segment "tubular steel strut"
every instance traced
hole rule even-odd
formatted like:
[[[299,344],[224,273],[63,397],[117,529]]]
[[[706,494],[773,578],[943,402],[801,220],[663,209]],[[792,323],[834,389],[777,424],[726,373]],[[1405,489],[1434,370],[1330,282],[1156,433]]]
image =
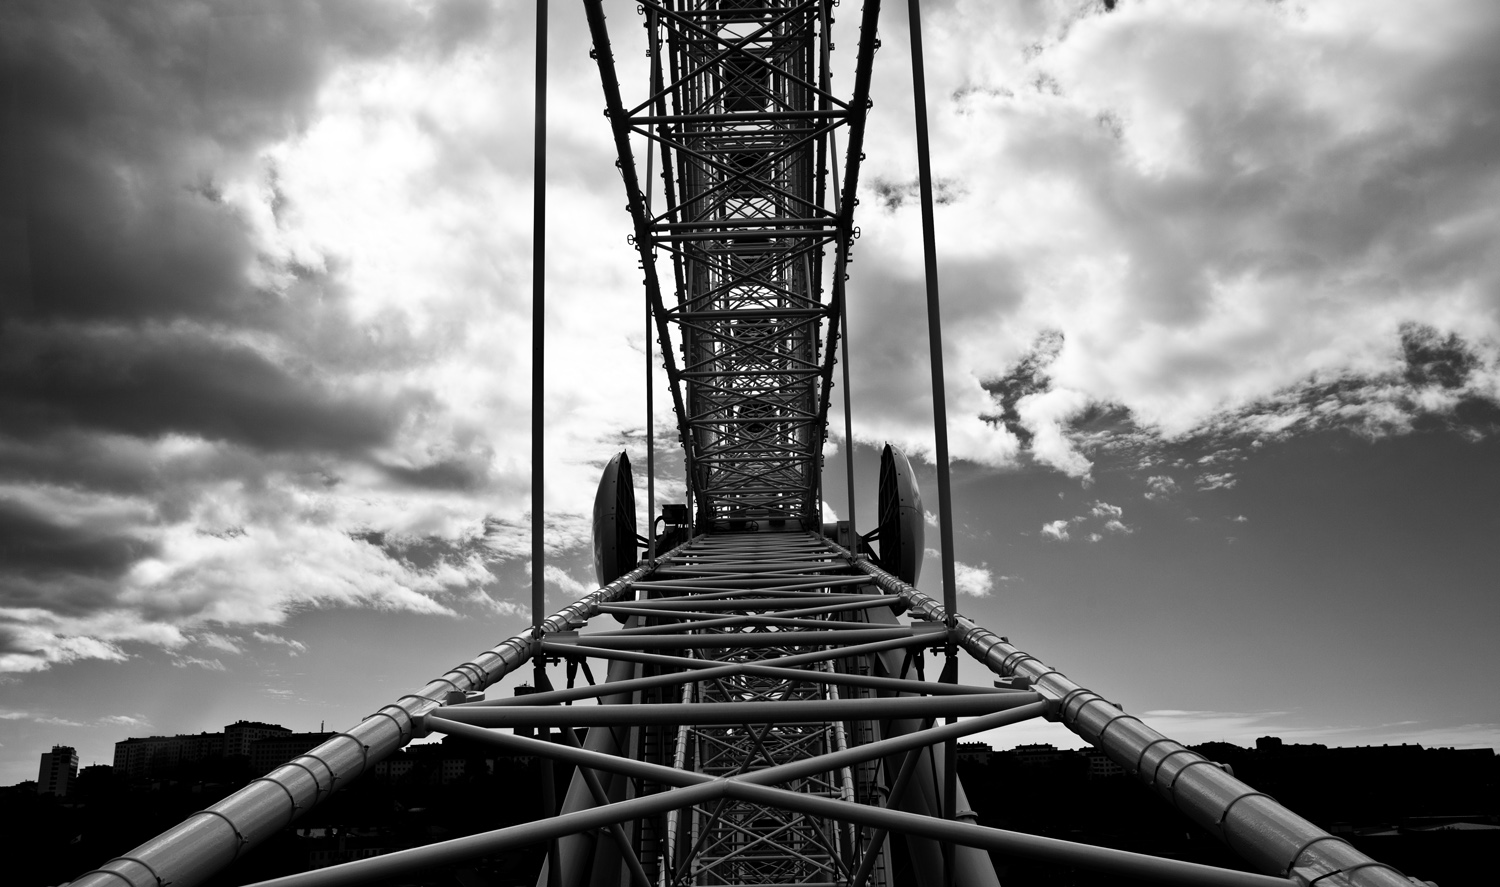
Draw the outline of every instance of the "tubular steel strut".
[[[625,186],[649,302],[656,318],[700,526],[738,527],[751,520],[816,529],[821,521],[818,492],[831,382],[856,200],[827,206],[825,182],[831,135],[840,127],[849,129],[842,193],[853,196],[858,184],[879,2],[864,4],[853,91],[847,98],[833,94],[828,68],[833,2],[714,2],[671,0],[640,2],[653,52],[651,87],[645,99],[627,109],[618,81],[602,1],[584,0]],[[666,205],[650,210],[640,187],[632,140],[646,140],[660,149]],[[676,306],[666,306],[654,259],[659,247],[673,256]],[[825,300],[824,253],[833,250],[832,289]]]
[[[193,887],[419,735],[437,731],[574,769],[562,804],[536,821],[264,882],[277,887],[323,887],[410,876],[538,843],[553,846],[538,883],[566,887],[631,883],[632,887],[893,887],[891,836],[902,841],[920,883],[999,887],[987,851],[1091,868],[1153,882],[1230,887],[1410,887],[1409,879],[1361,854],[956,611],[950,523],[944,519],[943,603],[821,535],[821,456],[842,322],[880,3],[867,1],[861,10],[852,90],[836,95],[829,70],[835,0],[649,0],[612,7],[642,13],[652,57],[644,94],[627,102],[618,80],[602,1],[583,0],[646,289],[648,323],[655,323],[686,462],[691,541],[645,561],[626,575],[436,679],[153,840],[72,882],[83,887]],[[1059,721],[1106,753],[1266,874],[1233,871],[979,826],[953,770],[959,738],[1042,716]],[[467,699],[530,660],[536,665],[537,693],[486,702]],[[936,330],[936,263],[925,133],[919,138],[930,312]],[[957,648],[1021,685],[1010,690],[957,684]],[[590,686],[556,689],[547,681],[547,661],[583,666]],[[647,185],[660,156],[661,207],[643,192],[635,158],[640,141],[647,141]],[[544,119],[545,34],[538,33],[538,121]],[[841,180],[829,181],[837,130],[847,129]],[[655,269],[659,250],[672,258],[671,304]],[[542,202],[537,194],[537,309],[541,307]],[[935,404],[942,407],[941,344],[933,338]],[[924,680],[927,654],[944,653],[941,682]],[[590,619],[604,613],[624,625],[586,632]],[[595,686],[590,660],[604,664],[608,678]],[[538,130],[538,189],[546,167]],[[533,521],[542,521],[539,476]],[[920,24],[915,0],[909,0],[915,36]]]

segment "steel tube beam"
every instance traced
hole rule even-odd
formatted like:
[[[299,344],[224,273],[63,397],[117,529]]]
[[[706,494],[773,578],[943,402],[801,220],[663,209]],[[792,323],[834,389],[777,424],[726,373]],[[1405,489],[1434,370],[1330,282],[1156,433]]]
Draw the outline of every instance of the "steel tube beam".
[[[575,637],[555,638],[552,643],[580,648],[621,649],[639,650],[652,649],[713,649],[791,646],[799,647],[824,646],[917,638],[933,643],[942,643],[946,638],[946,632],[915,633],[905,629],[857,629],[846,631],[815,631],[677,636],[608,636],[582,635]]]
[[[637,887],[650,887],[650,880],[621,824],[616,821],[607,827],[631,876],[632,883]],[[596,806],[603,807],[611,803],[607,793],[595,772],[587,768],[577,768],[577,773],[583,780]],[[562,741],[571,748],[582,748],[572,730],[565,729],[558,732]],[[549,860],[549,866],[555,866],[555,860]]]
[[[343,733],[281,767],[176,826],[72,882],[72,887],[158,887],[162,881],[181,887],[197,885],[237,858],[244,850],[263,841],[412,739],[421,717],[439,707],[448,693],[482,690],[531,659],[535,645],[530,628],[446,672],[414,693],[402,696]],[[643,566],[552,615],[540,625],[544,633],[576,628],[594,617],[603,603],[623,598],[650,568]]]
[[[668,592],[678,595],[692,591],[692,599],[689,603],[672,596],[633,602],[631,606],[670,609],[677,607],[702,610],[705,601],[728,601],[705,609],[720,607],[732,609],[736,603],[747,609],[770,609],[797,604],[795,599],[815,596],[820,603],[834,603],[877,600],[879,596],[860,593],[842,594],[820,591],[825,588],[857,586],[869,584],[866,578],[819,574],[802,581],[788,581],[783,577],[766,577],[750,580],[716,577],[695,581],[683,579],[655,580],[639,583],[637,587],[642,590]]]
[[[644,725],[730,725],[756,723],[783,724],[904,717],[977,716],[1014,708],[1039,700],[1037,694],[1019,693],[1002,695],[969,695],[826,700],[719,702],[709,705],[688,705],[664,703],[562,707],[536,706],[481,707],[475,706],[443,706],[430,712],[431,716],[486,727],[562,727]]]
[[[834,648],[830,648],[766,660],[785,666],[801,665],[813,662],[832,659],[842,659],[890,650],[921,646],[931,642],[926,637],[914,635],[890,640]],[[675,666],[685,662],[700,663],[704,660],[627,650],[617,650],[606,648],[582,648],[575,645],[558,644],[543,640],[541,651],[549,655],[614,659]]]
[[[806,598],[799,598],[765,602],[755,599],[712,601],[658,601],[636,602],[626,605],[606,605],[604,612],[665,618],[710,618],[709,611],[760,612],[788,610],[801,615],[808,615],[856,610],[899,603],[900,597],[888,595],[831,595],[819,595],[819,600],[826,597],[829,602],[810,609]]]
[[[679,429],[689,479],[693,474],[694,446],[684,419],[686,410],[676,378],[679,370],[664,314],[666,310],[653,256],[643,192],[639,185],[625,114],[601,0],[585,0],[585,11],[606,99],[606,112],[610,118],[630,213],[635,224],[636,244],[652,313],[655,318]],[[663,164],[669,163],[664,153]],[[689,495],[693,491],[689,482]]]
[[[732,125],[757,122],[774,122],[786,119],[843,119],[850,116],[848,112],[837,110],[779,110],[774,112],[759,112],[685,115],[655,115],[639,116],[627,118],[630,124],[637,127],[649,125],[679,123],[723,123]]]
[[[1005,711],[995,712],[953,725],[945,725],[859,745],[837,752],[769,767],[724,778],[770,785],[802,778],[846,766],[928,747],[935,743],[1009,725],[1045,714],[1045,703],[1033,702]],[[716,779],[708,775],[578,748],[562,746],[531,738],[504,733],[434,714],[427,717],[430,730],[458,735],[519,753],[544,755],[580,767],[598,771],[606,771],[677,787],[696,785]]]
[[[851,878],[849,887],[864,887],[878,859],[878,855],[890,831],[884,827],[875,829],[869,841],[865,846],[858,869]],[[903,797],[922,755],[922,748],[917,748],[907,752],[888,793],[888,805],[893,801]],[[932,729],[932,723],[928,721],[923,730]]]
[[[1287,879],[1225,869],[1140,854],[907,813],[886,808],[841,802],[734,779],[724,780],[726,795],[733,799],[796,811],[809,815],[846,819],[859,824],[1030,858],[1112,872],[1150,882],[1201,887],[1293,887]]]
[[[720,780],[631,799],[523,824],[299,874],[259,882],[251,887],[344,887],[424,872],[436,867],[460,863],[582,832],[712,801],[724,796],[725,781]]]
[[[830,319],[829,348],[821,369],[818,427],[822,440],[826,440],[826,428],[833,381],[833,369],[837,350],[831,346],[841,336],[841,326],[847,313],[845,309],[847,268],[851,260],[853,234],[853,211],[858,202],[857,195],[859,177],[864,154],[863,150],[867,115],[861,112],[851,120],[842,193],[847,199],[837,208],[840,225],[839,248],[835,254],[832,300],[835,311]],[[868,110],[872,103],[870,97],[873,69],[873,58],[879,42],[878,23],[881,6],[880,0],[867,0],[863,5],[855,71],[855,83],[849,107]]]
[[[725,615],[689,614],[677,617],[685,621],[590,633],[589,637],[636,637],[648,635],[674,635],[683,633],[728,628],[743,628],[752,626],[803,629],[813,631],[842,632],[869,630],[857,623],[841,622],[784,615],[774,616],[730,613]]]
[[[1260,870],[1281,875],[1305,873],[1308,880],[1341,872],[1343,881],[1325,877],[1318,883],[1370,887],[1411,887],[1411,881],[1395,869],[1366,856],[1343,839],[1333,836],[1232,776],[1203,757],[1158,732],[1003,638],[955,613],[956,635],[959,645],[1001,677],[1021,677],[1054,702],[1059,720],[1075,733],[1097,747],[1198,824],[1220,837],[1228,846]],[[902,596],[915,615],[944,623],[948,615],[938,601],[869,562],[834,545],[886,592]]]
[[[588,810],[297,875],[261,882],[254,887],[337,887],[412,874],[434,866],[449,865],[587,830],[722,798],[728,798],[932,838],[1007,853],[1109,871],[1158,882],[1211,887],[1289,887],[1286,880],[1000,830],[812,796],[751,782],[749,778],[766,772],[716,780],[674,770],[684,776],[698,776],[709,781]]]
[[[935,683],[913,680],[831,672],[813,672],[764,664],[780,660],[723,664],[710,660],[683,660],[672,665],[695,662],[700,671],[689,671],[539,693],[521,697],[510,697],[466,703],[463,707],[498,707],[551,705],[645,689],[706,680],[735,675],[747,675],[777,679],[860,687],[891,692],[933,695],[983,695],[1010,694],[1026,691]]]
[[[667,660],[681,660],[655,663],[702,669],[538,693],[520,697],[510,697],[466,703],[459,707],[475,708],[553,705],[645,689],[744,675],[810,683],[862,687],[886,691],[927,695],[1002,695],[1028,692],[1020,690],[941,684],[920,681],[779,667],[762,663],[780,661],[776,659],[753,662],[721,663],[715,660],[689,659],[683,660],[679,657],[658,657]]]
[[[749,578],[730,576],[652,580],[649,584],[642,584],[643,589],[666,591],[686,591],[695,592],[712,590],[724,595],[750,595],[758,593],[816,593],[796,591],[799,589],[813,589],[858,583],[839,581],[849,578],[826,574],[808,577],[802,582],[789,582],[790,575],[772,575]],[[682,575],[680,569],[677,574]]]
[[[726,797],[868,826],[1032,858],[1104,870],[1155,882],[1213,887],[1288,887],[1287,880],[1040,837],[818,797],[771,786],[861,760],[887,755],[948,739],[952,728],[937,728],[808,760],[719,779],[700,774],[574,749],[549,747],[546,753],[586,768],[611,770],[672,785],[697,787],[723,786]],[[484,738],[477,727],[461,731],[464,726],[434,716],[434,730],[446,730],[501,746],[535,749],[542,742],[497,733]],[[315,882],[293,882],[283,879],[266,883],[260,887],[311,887]],[[1033,704],[1032,715],[1040,713],[1041,706]],[[664,794],[693,790],[683,787]],[[990,729],[989,724],[974,729]]]

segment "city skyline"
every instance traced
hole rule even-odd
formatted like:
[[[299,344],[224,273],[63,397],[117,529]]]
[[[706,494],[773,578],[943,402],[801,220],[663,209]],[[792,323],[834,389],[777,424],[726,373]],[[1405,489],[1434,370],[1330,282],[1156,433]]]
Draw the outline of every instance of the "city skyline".
[[[1494,255],[1500,137],[1500,9],[1483,2],[1180,2],[925,3],[961,611],[1178,739],[1500,747],[1493,539],[1500,528],[1500,269]],[[480,2],[243,4],[20,4],[1,30],[6,141],[0,159],[0,533],[0,784],[22,781],[52,744],[98,761],[123,736],[202,732],[239,719],[339,730],[528,623],[531,8]],[[644,470],[644,334],[628,221],[579,8],[553,7],[549,145],[547,489],[549,611],[592,590],[587,514],[601,466],[621,448]],[[860,530],[870,530],[880,445],[904,446],[935,511],[904,7],[884,11],[849,303]],[[657,370],[657,501],[681,501],[681,463]],[[847,517],[838,387],[824,478],[830,516]],[[984,738],[984,742],[1078,744],[1053,724]],[[848,64],[855,16],[841,11],[839,56]],[[617,52],[624,76],[644,76],[635,46]],[[919,585],[937,588],[932,555]]]

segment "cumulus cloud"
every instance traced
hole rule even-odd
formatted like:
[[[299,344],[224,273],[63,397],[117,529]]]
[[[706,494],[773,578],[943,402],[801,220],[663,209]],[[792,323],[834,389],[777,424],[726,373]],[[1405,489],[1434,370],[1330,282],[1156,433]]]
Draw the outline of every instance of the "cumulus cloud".
[[[306,607],[371,607],[430,615],[516,607],[490,569],[529,556],[529,385],[529,253],[529,95],[493,85],[528,81],[530,9],[471,2],[236,3],[24,4],[0,32],[6,151],[0,193],[4,341],[0,365],[0,671],[31,671],[81,659],[126,660],[135,645],[218,649]],[[1087,481],[1096,449],[1125,434],[1159,439],[1201,434],[1269,439],[1332,425],[1391,435],[1435,415],[1467,433],[1489,433],[1500,388],[1497,226],[1493,77],[1500,8],[1475,0],[1436,15],[1393,0],[1284,4],[1158,0],[1085,15],[1082,5],[959,4],[930,11],[934,42],[991,50],[935,55],[928,73],[938,170],[950,443],[956,459],[1006,467],[1027,460]],[[640,365],[638,275],[585,37],[564,20],[554,37],[579,63],[553,65],[552,207],[549,338],[585,360],[553,359],[545,404],[548,553],[582,551],[599,465],[621,448],[640,466],[645,425],[638,375],[595,368]],[[910,137],[903,66],[878,64],[865,179],[886,202],[871,201],[850,282],[856,440],[895,440],[917,457],[932,455],[929,379],[912,368],[913,336],[924,327]],[[663,445],[661,495],[681,497],[680,464]],[[1197,488],[1232,486],[1231,463],[1205,463]],[[642,84],[639,53],[620,53],[626,76]],[[898,56],[904,33],[898,16],[882,32]],[[1172,495],[1178,483],[1155,475],[1147,498]],[[1070,522],[1060,519],[1041,532],[1063,542]],[[672,440],[670,417],[656,417],[657,440]],[[548,573],[558,590],[593,589]]]
[[[80,727],[85,725],[81,722],[66,718],[47,716],[35,718],[37,723],[51,726],[70,727]]]
[[[556,565],[549,564],[544,567],[544,576],[545,582],[548,587],[557,591],[563,600],[574,600],[592,593],[597,590],[598,586],[581,582]]]
[[[1053,389],[1042,393],[1025,395],[1016,403],[1016,411],[1020,423],[1032,436],[1030,451],[1033,459],[1073,477],[1088,477],[1092,464],[1079,450],[1067,431],[1069,421],[1080,415],[1090,403],[1088,396],[1080,391],[1069,389]]]
[[[1490,247],[1499,221],[1500,171],[1478,161],[1496,148],[1493,43],[1500,38],[1500,9],[1479,0],[1446,2],[1440,19],[1395,0],[1276,4],[1248,0],[1211,4],[1160,0],[1120,5],[1107,15],[1080,3],[1018,8],[962,3],[929,12],[930,38],[951,45],[983,44],[991,51],[946,53],[927,72],[933,115],[936,177],[952,183],[937,219],[941,246],[950,417],[987,420],[993,448],[968,438],[957,457],[1003,465],[1025,458],[1081,479],[1090,476],[1091,450],[1127,434],[1168,441],[1205,433],[1271,438],[1334,426],[1372,435],[1399,434],[1432,419],[1471,434],[1500,429],[1500,310],[1490,295],[1500,283],[1500,262]],[[923,320],[910,292],[921,287],[917,215],[902,189],[886,186],[884,212],[867,214],[850,292],[853,339],[878,353],[899,354]],[[926,403],[903,362],[865,357],[856,382],[856,419],[857,438],[921,442]],[[880,113],[866,172],[871,182],[907,182],[913,153],[903,70],[876,66]],[[887,46],[907,39],[898,23],[886,23]]]
[[[1118,519],[1123,515],[1123,508],[1100,501],[1095,501],[1091,507],[1090,514],[1095,518]]]
[[[1179,486],[1172,477],[1165,475],[1154,475],[1147,478],[1147,485],[1148,489],[1144,496],[1148,500],[1164,499],[1179,491]]]
[[[215,632],[202,632],[194,637],[194,640],[203,645],[223,652],[235,654],[241,653],[242,649],[234,639]]]
[[[0,323],[0,535],[0,671],[32,671],[85,658],[124,660],[136,644],[161,645],[198,668],[214,660],[180,653],[191,642],[226,655],[240,650],[235,627],[274,627],[299,608],[346,606],[453,615],[459,606],[512,613],[490,569],[529,552],[530,404],[515,394],[526,391],[530,359],[514,332],[529,317],[529,210],[514,195],[530,190],[530,134],[513,125],[531,98],[492,86],[528,76],[530,12],[464,0],[256,5],[214,3],[23,4],[0,32],[6,144],[0,183],[26,181],[25,194],[0,186]],[[593,373],[591,366],[640,364],[626,330],[636,315],[630,256],[607,126],[597,124],[597,83],[584,64],[559,69],[555,163],[579,173],[553,186],[552,203],[577,239],[551,273],[551,336],[591,356],[553,365],[545,411],[548,550],[575,551],[588,541],[587,509],[600,464],[617,449],[643,452],[637,376]],[[565,45],[588,46],[565,22],[555,36]],[[302,645],[262,632],[251,636],[298,652]],[[662,478],[663,496],[680,494],[680,481]]]
[[[110,726],[119,726],[133,728],[142,728],[151,726],[149,719],[139,715],[111,715],[100,718],[99,724]]]
[[[975,566],[955,561],[955,589],[958,594],[974,597],[989,597],[994,589],[995,576],[986,563]]]
[[[955,560],[955,590],[958,594],[973,597],[988,597],[993,591],[996,577],[986,562],[976,566]],[[925,548],[924,555],[929,558],[941,559],[941,552],[934,548]],[[1010,577],[1001,575],[999,581],[1009,581]]]
[[[129,658],[119,644],[124,640],[134,640],[166,646],[181,643],[181,634],[174,627],[144,624],[131,614],[119,611],[97,613],[81,618],[63,617],[41,608],[0,608],[0,672],[27,672],[44,670],[54,664],[62,664],[84,659],[123,661]],[[111,640],[102,639],[101,635],[112,636]]]
[[[258,631],[254,631],[251,636],[263,643],[287,647],[291,655],[296,655],[307,650],[306,644],[271,633]]]
[[[1202,491],[1207,491],[1219,489],[1231,489],[1239,483],[1232,473],[1223,472],[1221,473],[1207,473],[1199,477],[1197,484],[1197,488]]]
[[[1091,524],[1098,529],[1088,529],[1083,538],[1092,543],[1100,542],[1108,535],[1130,535],[1136,530],[1122,521],[1124,508],[1097,499],[1090,505],[1088,513],[1075,516],[1070,519],[1058,519],[1044,525],[1041,532],[1044,537],[1059,541],[1067,541],[1071,538],[1069,527],[1075,525],[1081,532]]]

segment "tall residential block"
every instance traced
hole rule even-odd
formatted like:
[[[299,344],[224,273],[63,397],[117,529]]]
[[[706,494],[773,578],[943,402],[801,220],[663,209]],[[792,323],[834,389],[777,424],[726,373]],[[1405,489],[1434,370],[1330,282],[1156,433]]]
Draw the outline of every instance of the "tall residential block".
[[[78,770],[78,756],[75,748],[64,746],[53,746],[50,752],[41,754],[37,790],[39,794],[52,794],[65,797],[71,789]]]

